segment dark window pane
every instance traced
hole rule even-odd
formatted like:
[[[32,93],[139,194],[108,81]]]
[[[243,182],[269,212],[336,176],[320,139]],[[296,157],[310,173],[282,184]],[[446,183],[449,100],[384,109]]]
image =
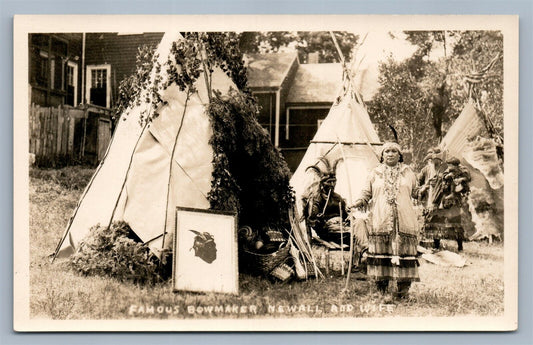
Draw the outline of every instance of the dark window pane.
[[[67,55],[68,50],[68,46],[66,42],[53,38],[52,39],[52,52],[57,55],[64,56],[66,57]]]

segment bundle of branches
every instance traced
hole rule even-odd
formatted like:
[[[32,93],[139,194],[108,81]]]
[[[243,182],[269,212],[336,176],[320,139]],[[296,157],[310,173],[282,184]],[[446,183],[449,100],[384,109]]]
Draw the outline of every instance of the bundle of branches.
[[[215,92],[208,109],[213,129],[213,136],[210,141],[214,151],[214,167],[211,191],[208,196],[213,210],[237,211],[241,225],[247,225],[262,232],[274,228],[281,230],[290,228],[289,217],[289,211],[293,203],[293,193],[289,184],[290,176],[290,171],[279,150],[273,146],[269,134],[258,122],[256,116],[258,109],[254,99],[249,95],[233,89],[225,98],[219,93]]]
[[[97,225],[91,229],[88,236],[80,243],[79,249],[70,259],[70,266],[78,273],[90,276],[109,276],[122,281],[130,281],[134,283],[151,284],[163,281],[170,276],[170,269],[156,258],[150,251],[147,245],[143,244],[126,222],[121,221],[112,223],[110,227]]]

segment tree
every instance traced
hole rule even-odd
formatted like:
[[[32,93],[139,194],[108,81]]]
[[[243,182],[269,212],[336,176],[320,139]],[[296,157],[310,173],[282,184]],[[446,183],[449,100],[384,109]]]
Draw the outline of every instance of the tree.
[[[443,123],[448,116],[449,99],[450,99],[448,87],[446,83],[446,75],[448,72],[446,44],[447,45],[446,39],[447,33],[444,31],[406,31],[406,40],[419,47],[410,60],[410,69],[418,81],[426,81],[426,96],[429,103],[429,109],[432,116],[432,123],[438,140],[441,140],[443,135],[442,130]],[[444,65],[442,71],[435,71],[435,66],[439,64],[430,61],[430,56],[433,51],[438,49],[442,46],[444,58]],[[427,75],[436,72],[434,80],[427,80]]]
[[[383,140],[389,141],[394,139],[389,125],[394,127],[398,134],[400,144],[412,153],[415,162],[421,161],[427,149],[437,143],[436,138],[432,130],[430,113],[428,113],[429,105],[427,97],[417,83],[415,76],[411,73],[409,62],[398,62],[390,58],[380,65],[380,74],[378,79],[381,86],[376,94],[368,104],[368,111],[374,124],[376,124],[378,132]]]
[[[385,138],[390,138],[390,131],[386,124],[393,124],[400,134],[400,142],[413,151],[415,163],[421,163],[427,149],[439,142],[462,110],[469,97],[465,78],[468,74],[482,70],[498,53],[503,56],[503,39],[501,32],[489,31],[475,31],[433,32],[418,31],[406,33],[409,41],[419,46],[418,50],[409,58],[402,62],[390,60],[381,63],[379,80],[381,87],[368,105],[370,115],[377,125],[380,135]],[[494,125],[497,135],[503,136],[503,62],[500,58],[487,73],[486,78],[476,85],[476,95],[484,113]],[[436,54],[440,49],[443,54]],[[414,130],[415,135],[409,135]]]
[[[479,71],[485,66],[499,53],[503,56],[503,35],[498,31],[406,31],[407,40],[419,47],[413,56],[422,55],[426,58],[420,63],[425,71],[423,78],[432,98],[443,103],[439,106],[435,107],[434,122],[437,126],[440,119],[443,125],[450,125],[446,123],[448,119],[453,120],[457,117],[468,97],[465,86],[464,77],[470,73]],[[498,132],[503,130],[503,61],[498,61],[490,70],[486,79],[476,86],[480,103],[484,111],[494,124]],[[439,50],[443,50],[443,57],[430,63],[430,55]],[[445,79],[447,87],[443,87],[441,78]],[[445,112],[441,114],[437,112],[445,107]],[[433,78],[431,85],[427,82]],[[428,65],[434,67],[428,69]]]
[[[454,96],[464,101],[468,96],[464,78],[468,74],[480,70],[499,54],[500,58],[496,62],[492,68],[488,71],[485,78],[476,86],[477,96],[483,111],[494,125],[498,135],[503,136],[503,34],[499,31],[466,31],[458,33],[458,39],[453,49],[453,54],[450,60],[450,67],[454,84],[460,87],[452,91]]]
[[[239,35],[239,47],[243,53],[256,53],[260,52],[264,53],[273,52],[277,52],[284,49],[293,49],[297,51],[301,63],[308,63],[308,58],[310,53],[319,53],[318,63],[324,63],[339,62],[339,55],[332,39],[330,32],[325,31],[313,32],[299,32],[277,31],[275,32],[244,32]],[[334,34],[344,58],[348,61],[351,57],[351,52],[357,42],[359,37],[353,33],[343,32],[334,32]]]

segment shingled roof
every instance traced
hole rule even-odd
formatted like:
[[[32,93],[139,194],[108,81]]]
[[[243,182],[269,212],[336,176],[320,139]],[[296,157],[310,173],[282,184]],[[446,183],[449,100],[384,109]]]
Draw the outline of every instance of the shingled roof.
[[[256,54],[246,54],[244,58],[246,62],[248,82],[249,87],[254,88],[273,88],[280,87],[285,78],[286,78],[290,68],[297,58],[297,52],[291,52],[289,53],[278,53]]]
[[[287,103],[295,104],[302,103],[333,103],[342,83],[342,66],[338,63],[320,63],[318,64],[300,64],[297,71],[287,99]]]

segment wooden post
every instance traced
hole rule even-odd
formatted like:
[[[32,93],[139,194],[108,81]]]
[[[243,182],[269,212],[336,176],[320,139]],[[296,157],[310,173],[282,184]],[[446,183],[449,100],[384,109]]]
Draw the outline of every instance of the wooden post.
[[[52,125],[50,133],[51,135],[51,140],[52,144],[51,149],[51,156],[53,156],[57,154],[58,133],[58,122],[60,109],[58,105],[57,109],[52,108]]]
[[[29,152],[31,153],[35,153],[34,148],[33,131],[34,133],[34,121],[33,104],[31,104],[29,108]]]
[[[48,119],[47,108],[43,108],[43,112],[41,115],[42,120],[41,133],[41,137],[40,139],[42,142],[41,156],[46,156],[47,152],[47,145],[46,147],[47,141],[47,131]]]
[[[83,132],[82,139],[80,147],[80,156],[78,157],[83,158],[84,156],[85,147],[86,135],[87,120],[88,114],[88,109],[86,106],[84,110],[83,125]]]
[[[35,151],[36,156],[40,154],[40,143],[39,136],[41,127],[40,114],[40,110],[38,106],[35,109],[34,116],[34,120],[35,124],[34,131]]]
[[[68,136],[67,151],[69,155],[74,156],[75,156],[74,147],[74,143],[75,123],[75,119],[73,116],[69,116],[68,129]]]
[[[57,109],[59,110],[57,116],[57,123],[56,130],[57,132],[56,136],[57,140],[56,150],[56,154],[61,154],[62,152],[62,140],[63,132],[62,130],[64,118],[63,116],[64,108],[60,107],[62,108]]]

